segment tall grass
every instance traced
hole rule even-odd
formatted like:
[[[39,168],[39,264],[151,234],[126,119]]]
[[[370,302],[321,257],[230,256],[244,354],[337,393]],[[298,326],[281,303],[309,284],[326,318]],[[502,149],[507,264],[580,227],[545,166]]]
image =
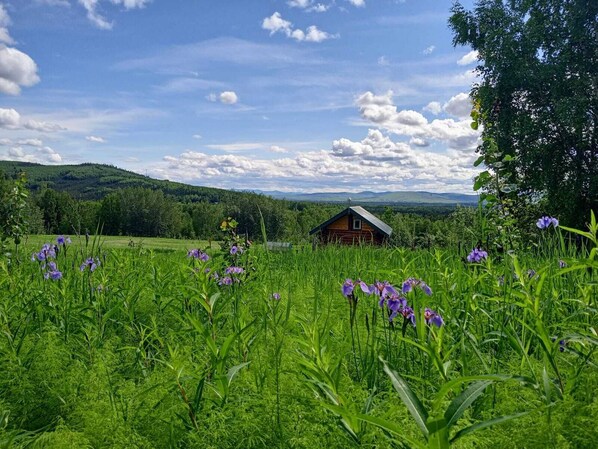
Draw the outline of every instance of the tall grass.
[[[464,254],[441,250],[421,251],[364,247],[296,248],[290,251],[270,252],[258,244],[232,259],[228,247],[208,249],[208,261],[186,257],[185,250],[163,253],[139,246],[109,250],[100,240],[75,242],[62,248],[54,259],[62,279],[45,278],[48,269],[40,260],[0,267],[0,447],[298,447],[461,447],[494,448],[597,447],[598,402],[593,398],[598,380],[596,349],[596,230],[594,221],[584,236],[589,244],[580,248],[567,244],[574,230],[556,229],[539,235],[537,247],[518,254],[492,254],[481,263],[467,263]],[[414,312],[416,326],[400,314],[390,322],[388,307],[380,307],[380,297],[356,289],[353,304],[340,292],[346,278],[365,282],[386,281],[399,290],[408,277],[424,281],[432,290],[431,297],[417,287],[404,295]],[[233,263],[245,269],[229,285],[221,282],[226,268]],[[426,323],[425,308],[434,310],[444,319],[441,327]],[[81,265],[91,256],[100,262],[93,271]],[[39,251],[38,244],[21,249],[32,254]]]

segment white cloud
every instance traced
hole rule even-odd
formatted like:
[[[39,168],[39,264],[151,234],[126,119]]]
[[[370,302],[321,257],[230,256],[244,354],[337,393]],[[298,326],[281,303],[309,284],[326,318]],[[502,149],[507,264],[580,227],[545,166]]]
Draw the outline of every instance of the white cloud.
[[[468,65],[478,60],[478,51],[474,50],[468,53],[459,59],[457,62],[458,65]]]
[[[23,120],[20,114],[14,109],[6,109],[0,108],[0,128],[13,130],[22,129],[27,129],[42,132],[52,132],[62,130],[66,129],[60,125],[54,123],[42,122],[33,119]]]
[[[472,130],[469,119],[457,121],[450,119],[428,121],[425,117],[416,111],[408,110],[397,110],[392,99],[393,94],[391,90],[384,95],[377,96],[370,92],[366,92],[357,98],[356,103],[359,107],[362,118],[381,128],[394,134],[437,141],[453,149],[468,150],[475,148],[479,138],[479,131]],[[456,108],[459,103],[456,99],[453,104]]]
[[[238,103],[238,95],[233,91],[224,91],[219,94],[211,93],[206,96],[206,99],[211,102],[221,102],[222,104],[226,104],[230,105]]]
[[[282,18],[279,12],[274,12],[271,16],[263,19],[262,26],[263,29],[270,31],[270,36],[278,32],[282,32],[288,36],[290,36],[292,31],[292,23]]]
[[[319,43],[329,39],[337,38],[339,36],[320,30],[314,25],[310,26],[304,31],[300,29],[294,29],[292,23],[282,18],[279,12],[275,12],[269,17],[263,19],[262,28],[270,32],[271,37],[275,33],[280,33],[301,43],[302,41]]]
[[[17,144],[19,145],[23,145],[37,147],[42,147],[43,145],[43,141],[39,139],[33,138],[29,139],[23,139],[18,141]]]
[[[21,90],[21,86],[29,87],[34,85],[40,81],[37,71],[37,66],[33,60],[26,54],[14,48],[4,46],[0,44],[0,92],[12,95],[18,95]]]
[[[330,9],[331,5],[330,4],[326,5],[321,3],[319,3],[308,9],[308,12],[316,12],[321,13],[325,12]]]
[[[424,49],[422,53],[425,55],[429,55],[433,53],[436,47],[433,45],[431,45]]]
[[[0,42],[7,44],[14,44],[14,41],[9,34],[8,27],[11,23],[10,18],[3,4],[0,4]]]
[[[428,103],[422,110],[427,111],[435,115],[438,115],[441,111],[442,113],[442,106],[439,102],[435,101]]]
[[[11,129],[18,129],[20,126],[20,114],[14,109],[4,109],[0,108],[0,128]]]
[[[445,103],[443,107],[444,111],[454,116],[462,118],[469,117],[471,113],[472,107],[472,103],[471,99],[468,94],[464,93],[460,93],[452,97],[449,101]]]
[[[11,160],[25,162],[55,164],[61,163],[63,160],[60,154],[48,146],[37,148],[32,152],[27,152],[20,146],[14,146],[4,152],[0,152],[0,160]]]
[[[195,139],[202,139],[202,136],[198,134],[194,134],[192,137]]]
[[[274,153],[286,153],[290,152],[286,149],[277,145],[274,145],[270,146],[270,151]]]
[[[365,0],[346,0],[354,6],[359,7],[364,7],[365,5]]]
[[[84,7],[87,12],[87,17],[97,28],[105,30],[112,30],[114,23],[108,20],[98,12],[98,6],[101,0],[78,0],[80,4]],[[123,6],[125,10],[128,10],[145,7],[151,0],[110,0],[110,3]]]
[[[238,98],[237,94],[233,91],[225,91],[220,93],[219,98],[221,103],[230,105],[235,104],[238,102]]]
[[[313,0],[290,0],[287,3],[290,7],[294,7],[304,9],[312,5]]]
[[[79,0],[79,3],[86,9],[87,13],[87,18],[98,28],[104,30],[109,30],[113,28],[113,23],[108,21],[102,15],[97,12],[97,5],[99,2],[99,0]]]
[[[106,143],[106,140],[103,138],[98,136],[94,136],[93,135],[89,136],[86,136],[86,140],[91,142],[98,143]]]
[[[419,147],[426,147],[430,145],[429,142],[424,139],[417,137],[412,137],[409,142],[410,145],[413,145]]]

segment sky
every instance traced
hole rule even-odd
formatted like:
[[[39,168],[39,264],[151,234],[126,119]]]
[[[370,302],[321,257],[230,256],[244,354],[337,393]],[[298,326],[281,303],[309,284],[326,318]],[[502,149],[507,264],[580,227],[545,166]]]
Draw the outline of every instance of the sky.
[[[466,47],[453,47],[448,21],[452,0],[0,0],[0,159],[54,164],[105,163],[157,178],[225,189],[299,192],[358,191],[422,191],[472,193],[479,133],[471,128],[469,91],[476,78],[477,54]],[[468,8],[473,0],[460,2]]]

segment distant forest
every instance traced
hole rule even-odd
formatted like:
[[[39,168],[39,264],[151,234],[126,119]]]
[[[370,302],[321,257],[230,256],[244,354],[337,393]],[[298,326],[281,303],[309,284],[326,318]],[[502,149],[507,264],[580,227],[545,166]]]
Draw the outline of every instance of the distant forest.
[[[219,224],[227,217],[232,217],[239,223],[238,230],[252,240],[262,238],[261,223],[263,219],[269,241],[309,242],[309,231],[343,209],[346,205],[281,200],[260,194],[194,186],[169,181],[157,180],[111,166],[95,164],[48,166],[18,162],[0,161],[0,196],[4,199],[11,191],[11,186],[24,172],[29,192],[27,200],[26,213],[29,233],[72,234],[94,233],[99,229],[104,235],[122,235],[134,237],[167,237],[197,239],[219,239]],[[477,226],[476,208],[441,205],[416,205],[398,206],[364,205],[393,228],[392,244],[409,247],[458,245],[474,239],[472,230]]]

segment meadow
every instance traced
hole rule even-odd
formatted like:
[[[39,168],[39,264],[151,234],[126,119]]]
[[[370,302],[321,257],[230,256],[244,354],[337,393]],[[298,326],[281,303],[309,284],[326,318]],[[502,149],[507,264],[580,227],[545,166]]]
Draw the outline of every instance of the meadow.
[[[230,230],[219,246],[207,247],[207,242],[153,242],[150,238],[130,245],[107,238],[74,239],[52,236],[30,238],[15,257],[0,260],[0,448],[351,448],[598,448],[598,429],[596,304],[598,228],[594,219],[585,232],[547,225],[537,231],[536,244],[525,251],[497,253],[483,251],[421,250],[359,246],[294,247],[291,251],[268,252],[260,243],[247,244]],[[583,234],[582,245],[570,244],[568,237]]]

